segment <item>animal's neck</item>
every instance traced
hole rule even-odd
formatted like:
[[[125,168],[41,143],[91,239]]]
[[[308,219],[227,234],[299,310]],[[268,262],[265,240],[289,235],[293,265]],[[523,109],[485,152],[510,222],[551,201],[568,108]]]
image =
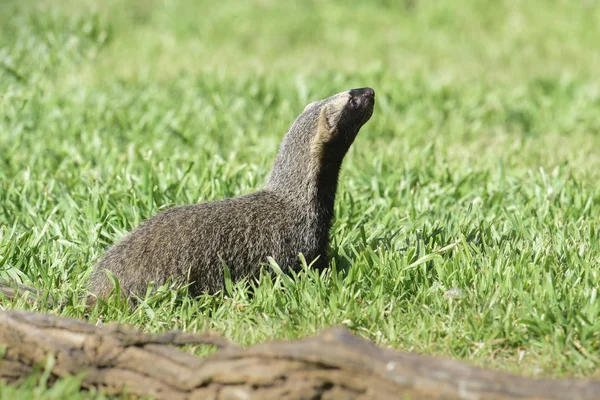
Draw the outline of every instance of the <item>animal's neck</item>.
[[[327,162],[323,163],[317,175],[315,190],[316,194],[314,203],[323,222],[329,227],[334,213],[334,207],[338,183],[338,179],[341,166],[341,160],[327,160]]]
[[[328,228],[332,219],[340,169],[342,160],[338,157],[329,157],[323,160],[311,160],[308,151],[299,155],[297,150],[294,157],[290,157],[289,149],[282,148],[275,162],[266,188],[301,208],[305,216],[310,215],[317,219],[319,224],[324,224]]]

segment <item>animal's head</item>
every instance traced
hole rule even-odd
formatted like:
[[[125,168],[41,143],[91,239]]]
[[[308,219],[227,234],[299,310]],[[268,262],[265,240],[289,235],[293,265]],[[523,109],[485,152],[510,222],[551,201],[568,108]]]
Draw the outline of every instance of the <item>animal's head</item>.
[[[353,89],[339,93],[320,101],[314,102],[306,106],[303,113],[298,117],[296,124],[316,126],[315,136],[311,138],[311,148],[318,150],[328,150],[327,155],[335,154],[343,157],[354,140],[360,129],[372,116],[375,102],[375,93],[373,88],[365,88]]]
[[[375,100],[374,90],[370,88],[362,88],[348,90],[334,95],[326,99],[314,102],[306,106],[303,112],[296,119],[282,143],[268,182],[268,188],[276,188],[281,192],[289,192],[291,196],[301,197],[308,193],[306,187],[314,187],[316,182],[321,182],[326,178],[330,180],[326,185],[330,186],[333,194],[335,191],[337,176],[343,159],[354,140],[360,129],[372,116]]]

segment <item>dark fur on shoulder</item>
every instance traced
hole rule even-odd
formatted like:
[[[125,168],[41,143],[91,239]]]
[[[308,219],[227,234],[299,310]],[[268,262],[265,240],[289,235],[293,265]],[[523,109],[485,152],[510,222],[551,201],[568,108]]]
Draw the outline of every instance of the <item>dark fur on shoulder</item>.
[[[293,124],[282,143],[265,189],[245,196],[200,204],[181,206],[161,212],[143,223],[106,252],[96,266],[91,278],[91,291],[101,298],[107,297],[113,287],[104,270],[110,270],[118,279],[121,287],[127,296],[144,296],[149,283],[164,284],[169,278],[181,283],[190,283],[190,294],[213,293],[224,287],[224,265],[228,266],[233,281],[255,276],[268,257],[272,257],[285,272],[300,265],[298,256],[301,252],[309,263],[316,259],[316,268],[328,266],[327,250],[339,172],[344,157],[362,125],[370,119],[374,105],[374,92],[370,87],[342,92],[324,100],[309,104]]]

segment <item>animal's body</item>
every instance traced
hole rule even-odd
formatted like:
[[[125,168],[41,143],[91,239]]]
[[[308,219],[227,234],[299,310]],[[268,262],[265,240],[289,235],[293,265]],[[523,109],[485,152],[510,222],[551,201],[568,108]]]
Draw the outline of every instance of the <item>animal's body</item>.
[[[362,125],[370,119],[374,104],[374,91],[368,88],[350,90],[308,105],[291,127],[282,143],[266,186],[263,190],[244,196],[205,203],[175,207],[157,214],[140,225],[107,251],[97,264],[91,278],[91,291],[101,298],[107,297],[113,287],[104,270],[108,270],[118,278],[120,286],[127,297],[144,296],[150,282],[160,285],[170,279],[183,283],[190,283],[190,294],[197,295],[203,292],[213,293],[224,287],[224,265],[229,269],[233,281],[256,275],[262,265],[271,256],[285,272],[300,267],[299,253],[310,263],[314,261],[317,268],[328,266],[327,252],[339,172],[344,157]]]

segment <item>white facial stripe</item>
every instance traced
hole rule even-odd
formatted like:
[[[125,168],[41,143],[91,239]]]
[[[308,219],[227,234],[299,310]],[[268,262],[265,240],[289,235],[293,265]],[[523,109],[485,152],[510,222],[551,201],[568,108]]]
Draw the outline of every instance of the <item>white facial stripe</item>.
[[[333,98],[327,103],[330,111],[327,117],[329,125],[333,127],[337,125],[342,111],[350,98],[349,92],[344,92],[339,94]]]
[[[333,98],[328,104],[329,104],[336,110],[341,109],[339,110],[343,109],[346,104],[350,98],[351,97],[349,93],[347,92],[343,92]]]

